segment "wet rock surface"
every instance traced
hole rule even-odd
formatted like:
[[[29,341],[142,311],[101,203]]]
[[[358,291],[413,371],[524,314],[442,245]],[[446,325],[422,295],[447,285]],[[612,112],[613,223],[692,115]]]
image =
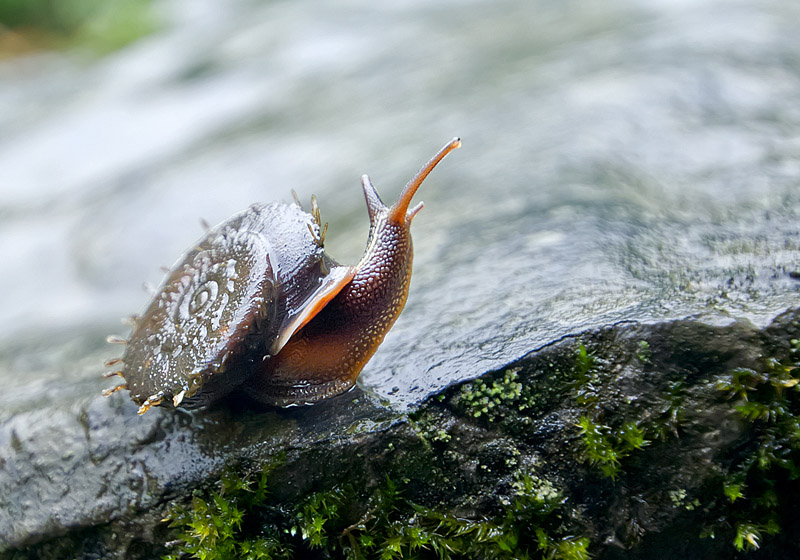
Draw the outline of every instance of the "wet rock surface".
[[[334,489],[349,493],[341,517],[329,524],[331,542],[360,522],[380,540],[380,531],[369,522],[381,514],[373,499],[388,479],[397,480],[404,499],[420,508],[408,523],[417,523],[432,511],[446,511],[460,519],[501,524],[502,512],[527,497],[518,484],[522,472],[537,493],[556,496],[535,518],[555,543],[585,539],[597,558],[643,558],[655,555],[691,558],[732,557],[737,527],[755,524],[764,557],[797,554],[796,482],[782,462],[742,471],[768,445],[769,421],[743,417],[732,379],[742,370],[765,375],[788,389],[785,401],[765,401],[788,410],[772,420],[772,427],[796,421],[800,398],[787,379],[796,379],[800,362],[800,311],[792,309],[761,330],[748,321],[711,322],[698,318],[651,324],[628,322],[568,337],[474,381],[452,387],[408,413],[399,413],[356,391],[317,406],[265,413],[238,402],[199,413],[175,413],[159,409],[138,419],[134,404],[122,399],[94,400],[74,421],[68,416],[43,421],[23,415],[3,428],[3,539],[17,550],[9,558],[56,558],[60,557],[147,558],[170,552],[178,532],[162,520],[177,505],[191,503],[193,488],[208,502],[220,476],[232,469],[237,477],[269,468],[269,495],[260,507],[272,507],[290,520],[271,514],[270,523],[298,523],[290,513],[314,495]],[[41,446],[43,428],[51,430],[56,419],[61,453],[26,453]],[[531,528],[521,533],[514,555],[537,550]],[[747,497],[733,507],[725,492],[736,483]],[[614,458],[597,452],[597,443],[586,435],[591,425]],[[800,460],[800,449],[785,445],[780,460]],[[302,556],[304,541],[286,536],[286,545]],[[774,519],[781,532],[767,536],[765,519]],[[752,383],[750,402],[758,402],[759,383]],[[761,492],[775,491],[774,503],[763,502]],[[12,488],[10,475],[22,483]],[[791,441],[789,433],[773,435]]]
[[[574,526],[601,556],[630,549],[644,555],[696,524],[695,514],[725,511],[724,498],[694,508],[754,438],[710,381],[736,367],[764,370],[763,357],[786,358],[797,312],[774,318],[797,304],[800,287],[800,102],[798,4],[787,2],[613,2],[604,4],[491,2],[455,7],[417,5],[397,8],[322,3],[311,16],[301,4],[230,2],[223,15],[211,2],[170,2],[163,31],[96,62],[70,54],[39,55],[0,63],[0,127],[0,242],[8,267],[0,277],[0,383],[0,547],[13,557],[151,557],[170,536],[161,519],[168,504],[184,502],[193,489],[213,486],[225,468],[256,469],[286,451],[270,491],[280,501],[339,483],[345,470],[373,489],[388,471],[410,480],[405,491],[416,500],[471,516],[496,514],[495,495],[511,498],[514,470],[532,465],[567,497]],[[117,354],[103,342],[107,333],[124,333],[117,319],[145,308],[141,281],[159,282],[158,266],[173,261],[200,236],[199,216],[215,224],[256,201],[290,200],[289,189],[320,198],[332,256],[354,264],[366,239],[366,217],[357,177],[368,172],[385,200],[391,200],[422,162],[455,133],[465,144],[438,168],[419,193],[427,205],[415,222],[415,270],[407,309],[361,377],[359,391],[316,407],[271,412],[236,402],[193,414],[155,410],[140,418],[124,394],[102,400],[101,363]],[[610,377],[596,380],[603,416],[589,418],[600,426],[624,425],[610,403],[643,403],[629,411],[633,420],[663,413],[671,383],[682,382],[693,411],[684,427],[627,456],[637,474],[612,479],[581,456],[574,379],[565,387],[541,363],[574,363],[578,334]],[[488,388],[518,367],[512,386],[539,394],[523,411],[473,415],[459,391],[480,375]],[[641,340],[648,341],[651,367],[633,360]]]
[[[4,506],[0,518],[3,542],[14,547],[94,527],[137,525],[138,517],[216,476],[232,461],[249,458],[257,462],[293,449],[308,449],[342,438],[348,429],[357,429],[363,421],[365,429],[376,430],[395,417],[355,392],[313,410],[309,408],[267,412],[244,405],[246,412],[237,412],[242,405],[222,406],[200,414],[159,409],[140,417],[136,414],[137,407],[126,399],[95,399],[82,409],[56,416],[51,411],[17,415],[3,426],[1,463],[3,468],[0,498]],[[160,519],[144,517],[157,528]],[[324,421],[329,429],[319,430],[319,421]],[[113,539],[123,536],[114,532]]]

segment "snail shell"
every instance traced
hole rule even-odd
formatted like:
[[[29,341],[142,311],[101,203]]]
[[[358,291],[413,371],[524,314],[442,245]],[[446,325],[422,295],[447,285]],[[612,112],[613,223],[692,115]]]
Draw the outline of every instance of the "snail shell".
[[[194,404],[203,404],[202,394],[221,396],[239,385],[248,374],[256,357],[266,353],[266,341],[275,339],[282,324],[289,324],[308,299],[338,277],[330,275],[331,264],[319,243],[319,224],[298,206],[274,203],[254,206],[208,232],[171,272],[136,325],[123,356],[125,377],[133,400],[141,405],[168,396],[182,395],[181,401],[195,396],[201,387],[206,387]]]

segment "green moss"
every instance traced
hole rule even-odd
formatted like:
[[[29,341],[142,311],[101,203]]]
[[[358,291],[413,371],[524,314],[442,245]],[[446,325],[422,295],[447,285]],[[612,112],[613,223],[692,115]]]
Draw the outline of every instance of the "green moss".
[[[409,420],[412,426],[423,439],[430,444],[444,444],[450,441],[452,437],[443,421],[442,415],[430,410],[421,408],[409,415]]]
[[[330,525],[340,519],[339,510],[344,498],[344,493],[341,488],[336,487],[329,491],[314,493],[302,502],[295,513],[296,523],[289,530],[290,535],[294,536],[299,534],[303,541],[311,548],[324,548],[329,546],[329,539]]]
[[[182,544],[179,551],[165,556],[164,560],[177,560],[188,554],[201,560],[215,560],[240,559],[255,560],[292,557],[292,548],[281,542],[278,534],[250,534],[248,527],[252,521],[253,510],[265,501],[267,494],[267,480],[269,468],[256,476],[239,477],[233,470],[223,475],[216,490],[209,493],[195,493],[189,507],[173,509],[165,520],[170,522],[170,526],[177,529],[176,537]]]
[[[462,407],[474,418],[484,417],[490,422],[497,420],[500,416],[504,407],[515,407],[523,411],[527,406],[525,402],[520,402],[523,386],[519,381],[519,368],[505,370],[502,378],[493,380],[491,384],[487,381],[480,379],[462,386],[458,399]]]
[[[594,354],[589,352],[583,342],[579,342],[575,354],[574,376],[571,385],[574,389],[574,397],[577,403],[583,407],[587,407],[597,403],[600,397],[600,392],[603,385],[599,370],[595,368],[596,362]]]
[[[652,357],[652,354],[649,343],[646,339],[639,341],[636,353],[636,356],[640,362],[644,364],[649,363]]]
[[[573,394],[575,401],[584,413],[579,418],[577,424],[581,447],[579,454],[583,459],[599,469],[603,475],[614,479],[619,475],[622,460],[636,450],[641,449],[649,443],[643,430],[632,420],[617,421],[612,427],[603,423],[598,419],[606,414],[601,403],[607,387],[607,375],[597,367],[597,362],[594,353],[588,351],[583,342],[579,342],[576,352],[575,379],[573,383]]]
[[[790,355],[784,360],[768,359],[762,371],[745,368],[736,368],[717,382],[717,386],[741,418],[749,424],[748,437],[749,444],[745,453],[737,457],[720,484],[720,491],[729,505],[723,521],[706,528],[705,534],[730,533],[729,527],[733,527],[732,542],[737,550],[758,549],[764,535],[775,535],[781,531],[781,520],[786,518],[785,513],[794,507],[794,498],[800,491],[800,375],[800,340],[790,340]]]
[[[650,424],[650,429],[648,433],[652,439],[656,439],[665,440],[671,436],[676,437],[678,436],[679,427],[683,425],[685,418],[685,404],[687,396],[687,389],[684,381],[680,380],[667,382],[666,390],[662,393],[663,397]]]
[[[466,518],[410,501],[392,479],[387,478],[384,485],[368,497],[366,510],[355,507],[362,497],[350,486],[338,486],[328,491],[311,493],[297,504],[269,502],[267,488],[267,474],[240,479],[231,473],[222,478],[218,491],[194,495],[190,507],[172,512],[171,523],[182,542],[179,549],[165,558],[175,560],[186,554],[205,560],[218,560],[232,558],[271,558],[304,557],[315,554],[322,558],[344,558],[389,560],[403,558],[465,559],[470,558],[547,558],[563,560],[587,560],[590,539],[576,536],[567,530],[563,496],[552,483],[529,472],[519,472],[514,478],[508,503],[493,517]]]
[[[667,519],[665,535],[685,534],[684,524],[704,527],[702,534],[728,544],[730,553],[758,548],[798,513],[790,497],[800,495],[800,371],[800,341],[794,340],[785,359],[767,361],[761,369],[736,368],[723,364],[712,374],[693,363],[688,367],[656,362],[637,338],[623,341],[594,338],[589,346],[581,343],[452,389],[409,415],[409,425],[420,437],[382,441],[379,450],[382,472],[392,473],[379,488],[367,488],[350,475],[348,481],[282,501],[267,492],[257,476],[238,486],[223,481],[220,490],[196,497],[184,513],[173,518],[185,543],[172,558],[186,552],[197,558],[263,558],[298,557],[375,559],[414,558],[547,558],[585,560],[606,534],[615,534],[625,546],[636,547],[645,538],[658,539],[636,516],[641,496]],[[723,438],[740,438],[720,448],[718,456],[709,455],[704,440],[718,429]],[[537,414],[561,411],[539,432]],[[575,472],[550,480],[540,472],[563,472],[562,460]],[[557,447],[551,447],[553,426],[568,433]],[[585,484],[587,472],[595,472],[604,478]],[[663,359],[663,343],[650,341]]]
[[[592,420],[589,416],[582,415],[577,424],[580,430],[579,434],[583,444],[583,457],[593,465],[598,466],[604,475],[613,479],[618,475],[620,468],[620,461],[636,450],[641,449],[650,442],[645,438],[644,433],[634,422],[626,422],[617,430],[613,430],[607,426],[601,425]]]
[[[538,363],[532,368],[513,367],[462,385],[450,402],[458,412],[482,423],[497,426],[507,433],[523,438],[537,417],[550,411],[572,392],[575,386],[582,386],[593,392],[597,384],[592,385],[591,379],[596,357],[580,342],[574,353],[559,353],[547,364]]]
[[[579,342],[577,351],[576,362],[576,377],[583,378],[590,372],[595,365],[595,359],[593,355],[588,352],[583,342]]]
[[[688,511],[692,511],[700,506],[700,500],[696,498],[692,499],[687,499],[687,491],[684,489],[672,490],[667,493],[674,507],[678,508],[682,508]]]

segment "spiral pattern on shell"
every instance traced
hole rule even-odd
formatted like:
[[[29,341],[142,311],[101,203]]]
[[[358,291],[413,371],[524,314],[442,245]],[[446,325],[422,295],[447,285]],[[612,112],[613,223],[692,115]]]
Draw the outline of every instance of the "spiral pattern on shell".
[[[186,256],[183,263],[171,273],[131,338],[124,357],[126,378],[135,401],[142,402],[153,395],[170,396],[183,392],[189,398],[209,376],[224,369],[233,355],[245,349],[241,342],[247,334],[256,328],[258,318],[272,292],[268,243],[260,234],[240,230],[212,237]]]
[[[311,266],[322,259],[323,252],[314,239],[319,233],[318,225],[310,215],[293,205],[255,205],[212,230],[174,267],[137,323],[123,355],[123,374],[134,401],[141,405],[179,396],[176,403],[190,398],[201,389],[221,395],[238,385],[249,373],[248,362],[260,359],[286,312],[283,306],[275,303],[280,299],[305,298],[308,291],[318,284],[319,267]]]

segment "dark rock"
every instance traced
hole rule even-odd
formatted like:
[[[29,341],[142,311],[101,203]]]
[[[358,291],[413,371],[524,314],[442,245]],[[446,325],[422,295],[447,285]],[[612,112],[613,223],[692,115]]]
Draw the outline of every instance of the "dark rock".
[[[796,135],[800,104],[798,6],[796,2],[525,2],[502,0],[458,6],[419,2],[381,11],[371,4],[230,2],[222,14],[177,0],[161,32],[97,62],[60,52],[0,62],[1,101],[16,110],[0,111],[0,241],[4,262],[0,288],[0,549],[10,558],[152,558],[177,536],[161,519],[175,505],[210,496],[225,472],[246,476],[283,457],[269,473],[270,499],[249,513],[253,525],[292,530],[299,505],[321,492],[342,491],[338,524],[354,523],[373,508],[373,530],[389,518],[412,526],[410,501],[391,517],[377,515],[388,474],[406,499],[426,508],[417,523],[444,511],[473,523],[470,534],[540,524],[553,539],[584,536],[597,557],[730,557],[735,537],[745,548],[757,530],[764,555],[797,557],[795,509],[781,500],[799,495],[787,469],[769,467],[762,478],[747,467],[761,446],[786,460],[795,452],[782,431],[790,421],[746,420],[736,406],[757,415],[728,390],[736,367],[765,407],[776,370],[765,359],[789,360],[797,338],[800,184]],[[253,203],[319,195],[332,256],[355,263],[366,241],[366,217],[357,177],[368,172],[386,200],[392,198],[421,163],[453,134],[462,136],[465,146],[442,163],[420,193],[428,205],[415,221],[415,270],[406,310],[360,378],[360,390],[315,407],[275,411],[236,401],[193,413],[153,410],[142,418],[124,393],[102,400],[101,363],[116,354],[102,340],[119,329],[118,318],[144,309],[141,281],[159,282],[158,266],[172,262],[200,235],[199,216],[218,222]],[[583,430],[597,430],[592,464]],[[781,520],[779,535],[768,523],[772,514]],[[705,525],[717,538],[696,538]]]
[[[570,530],[591,539],[591,549],[599,558],[722,557],[733,553],[733,526],[748,513],[730,508],[722,489],[758,442],[757,423],[747,422],[735,408],[736,401],[718,385],[738,368],[768,371],[767,358],[791,360],[800,334],[800,309],[782,314],[763,330],[743,320],[715,326],[696,318],[655,324],[626,323],[568,338],[474,381],[452,387],[408,413],[398,413],[357,391],[314,407],[265,412],[231,401],[208,411],[181,413],[160,409],[137,418],[135,405],[118,395],[111,399],[95,399],[77,415],[79,420],[20,414],[3,426],[0,489],[3,504],[2,539],[15,557],[147,558],[166,551],[164,544],[175,537],[161,520],[170,504],[185,503],[192,490],[213,487],[226,468],[250,473],[282,459],[270,473],[268,504],[299,504],[314,492],[349,485],[358,489],[351,521],[355,523],[387,476],[402,483],[405,500],[470,518],[493,518],[514,495],[513,482],[520,472],[533,473],[565,497],[560,514]],[[590,459],[578,425],[582,417],[591,417],[620,452],[612,475]],[[791,534],[796,520],[780,517],[784,532],[775,537],[762,536],[762,551],[800,550]],[[640,429],[646,444],[625,451],[618,436],[627,423]],[[777,513],[794,507],[792,494],[778,496]],[[43,441],[49,441],[59,451],[31,453]],[[699,539],[702,530],[716,531],[717,539]],[[785,481],[786,487],[797,493],[797,483]]]

